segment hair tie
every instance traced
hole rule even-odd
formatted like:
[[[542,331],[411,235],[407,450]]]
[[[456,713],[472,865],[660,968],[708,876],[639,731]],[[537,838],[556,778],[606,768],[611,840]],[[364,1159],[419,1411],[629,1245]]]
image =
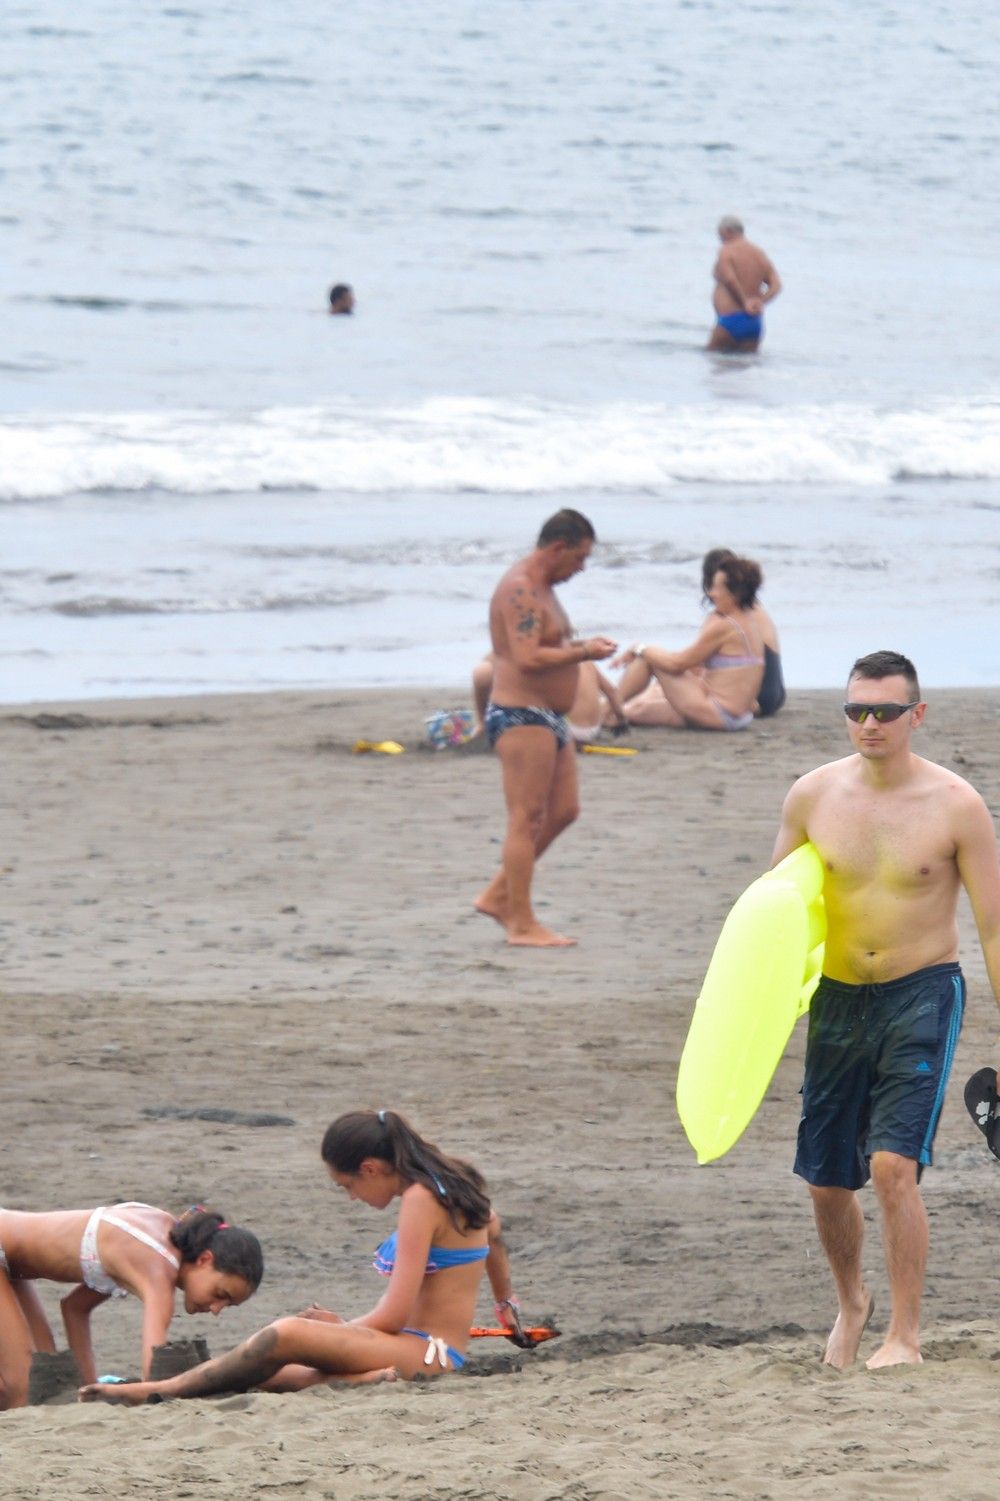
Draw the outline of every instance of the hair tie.
[[[379,1109],[377,1113],[378,1121],[379,1119],[380,1124],[385,1125],[386,1111],[383,1109]]]
[[[222,1221],[217,1225],[215,1233],[230,1228],[229,1222]]]

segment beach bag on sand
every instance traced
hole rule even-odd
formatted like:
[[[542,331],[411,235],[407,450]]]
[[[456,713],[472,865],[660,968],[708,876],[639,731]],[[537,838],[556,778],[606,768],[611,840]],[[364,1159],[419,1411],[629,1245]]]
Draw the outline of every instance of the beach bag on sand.
[[[426,718],[425,722],[427,742],[436,749],[443,749],[463,745],[472,738],[475,725],[475,716],[473,710],[461,709],[462,710],[440,711]]]

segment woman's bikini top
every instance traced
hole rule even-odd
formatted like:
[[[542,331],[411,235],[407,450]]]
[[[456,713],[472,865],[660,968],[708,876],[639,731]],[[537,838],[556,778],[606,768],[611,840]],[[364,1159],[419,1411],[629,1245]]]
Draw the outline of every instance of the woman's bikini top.
[[[489,1256],[489,1245],[466,1249],[430,1246],[425,1274],[430,1275],[439,1271],[484,1260]],[[372,1265],[380,1275],[390,1276],[394,1269],[397,1251],[397,1231],[393,1231],[377,1248]]]
[[[764,665],[764,657],[760,655],[753,655],[750,640],[745,629],[738,621],[729,617],[731,622],[742,635],[747,655],[731,655],[715,652],[703,662],[703,667],[708,670],[728,669],[751,666],[758,667]]]
[[[159,1254],[177,1271],[180,1266],[179,1258],[145,1231],[120,1217],[113,1209],[145,1208],[151,1207],[134,1200],[111,1207],[98,1207],[90,1215],[82,1237],[80,1255],[81,1268],[84,1284],[104,1297],[123,1297],[128,1295],[128,1289],[122,1286],[106,1272],[100,1259],[97,1246],[98,1226],[103,1223],[114,1226]]]

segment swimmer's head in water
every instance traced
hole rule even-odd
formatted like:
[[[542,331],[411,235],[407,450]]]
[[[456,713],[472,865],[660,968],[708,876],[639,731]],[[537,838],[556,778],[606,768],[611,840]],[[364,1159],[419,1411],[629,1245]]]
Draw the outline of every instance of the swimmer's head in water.
[[[355,299],[352,287],[348,284],[336,284],[330,289],[329,296],[330,312],[337,314],[353,314]]]
[[[448,1156],[418,1133],[402,1115],[389,1109],[352,1111],[341,1115],[327,1129],[322,1142],[321,1156],[330,1171],[349,1178],[359,1174],[364,1162],[373,1160],[389,1165],[407,1184],[420,1183],[440,1201],[454,1224],[461,1230],[479,1228],[487,1223],[491,1211],[482,1176],[472,1165]]]

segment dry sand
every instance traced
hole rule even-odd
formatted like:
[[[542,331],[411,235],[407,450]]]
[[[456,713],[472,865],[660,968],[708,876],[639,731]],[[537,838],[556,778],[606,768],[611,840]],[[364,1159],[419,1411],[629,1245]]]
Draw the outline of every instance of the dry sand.
[[[919,1496],[977,1498],[997,1495],[992,1439],[1000,1348],[994,1219],[998,1170],[961,1106],[961,1081],[994,1056],[995,1017],[968,910],[961,915],[971,1003],[925,1193],[933,1227],[922,1369],[837,1376],[817,1363],[833,1300],[802,1185],[790,1173],[804,1036],[800,1027],[755,1123],[723,1163],[698,1169],[672,1109],[673,1081],[691,1006],[720,923],[733,898],[767,863],[783,794],[794,776],[847,750],[835,693],[797,693],[779,718],[738,737],[641,731],[633,759],[581,757],[584,816],[543,861],[536,883],[541,916],[581,939],[578,949],[541,954],[510,950],[469,904],[496,861],[503,821],[497,766],[486,753],[418,751],[424,713],[455,701],[454,694],[289,694],[0,710],[4,971],[3,1161],[0,1203],[38,1209],[141,1197],[173,1208],[208,1199],[261,1232],[269,1266],[260,1294],[217,1325],[177,1315],[176,1335],[207,1334],[214,1350],[314,1298],[349,1315],[368,1307],[378,1290],[368,1264],[384,1220],[329,1193],[317,1150],[331,1116],[359,1104],[398,1106],[444,1145],[480,1162],[506,1221],[520,1295],[530,1316],[556,1315],[564,1338],[533,1354],[478,1347],[468,1377],[361,1391],[237,1397],[130,1411],[55,1404],[0,1416],[0,1497],[92,1497],[573,1498]],[[933,692],[923,749],[967,777],[1000,809],[1000,691]],[[94,1317],[101,1369],[134,1370],[139,1314],[131,1299]],[[879,1303],[866,1352],[884,1327],[886,1283],[873,1219],[867,1263]],[[356,737],[401,739],[410,749],[399,758],[352,754]],[[237,1111],[233,1124],[189,1113]]]

